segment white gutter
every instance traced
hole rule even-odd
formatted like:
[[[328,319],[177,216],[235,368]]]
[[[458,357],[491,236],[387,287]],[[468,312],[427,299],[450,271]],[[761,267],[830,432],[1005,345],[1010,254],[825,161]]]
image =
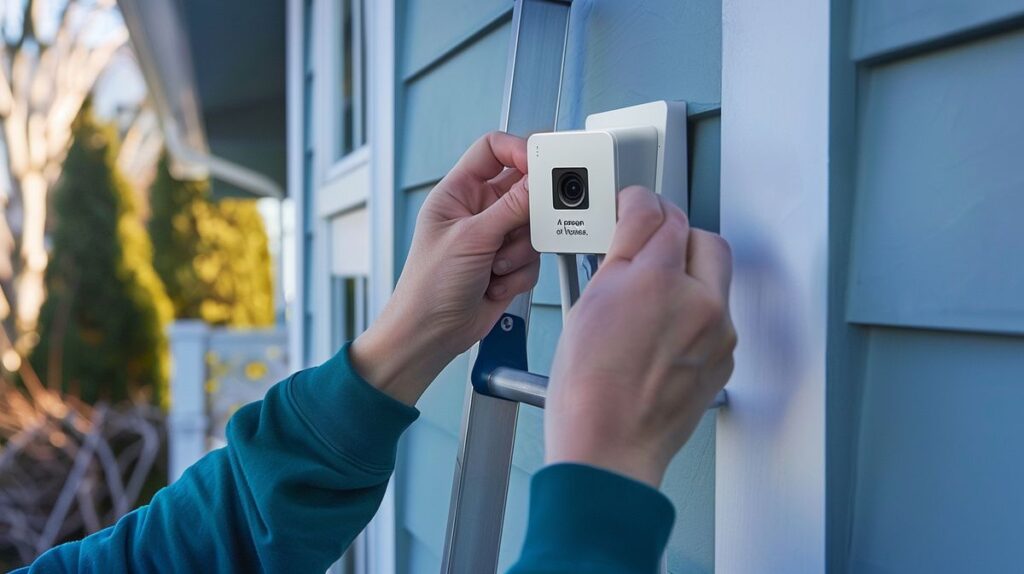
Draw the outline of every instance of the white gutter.
[[[174,171],[176,176],[189,179],[204,179],[209,176],[257,195],[281,199],[285,197],[284,189],[272,179],[257,171],[210,153],[206,141],[198,106],[191,56],[174,0],[118,0],[136,55],[157,110],[168,151],[176,165]]]
[[[160,110],[160,114],[166,146],[175,161],[192,166],[197,166],[208,172],[210,176],[255,194],[278,199],[284,199],[284,191],[276,182],[263,174],[205,151],[198,150],[190,146],[181,138],[178,123],[169,115]],[[201,175],[195,179],[202,179]]]

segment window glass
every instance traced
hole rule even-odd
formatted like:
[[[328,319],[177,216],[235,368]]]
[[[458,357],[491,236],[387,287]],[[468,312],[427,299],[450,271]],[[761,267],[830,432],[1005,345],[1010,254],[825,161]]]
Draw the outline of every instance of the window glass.
[[[356,31],[354,24],[353,6],[355,2],[351,0],[345,0],[341,2],[340,16],[340,36],[341,46],[339,78],[340,84],[339,88],[340,122],[338,150],[341,157],[355,150],[355,136],[354,113],[356,88],[354,63],[355,59]]]
[[[345,343],[352,340],[366,328],[368,321],[368,279],[364,276],[335,276],[331,276],[331,335],[332,351],[338,348]]]
[[[358,120],[360,128],[356,138],[357,145],[362,145],[366,143],[368,130],[367,115],[368,102],[367,93],[368,78],[367,55],[366,12],[364,0],[358,0],[359,10],[359,72],[359,101],[358,111],[359,115]]]
[[[313,195],[314,143],[314,128],[313,124],[315,83],[314,48],[315,43],[314,30],[314,4],[312,0],[307,0],[303,7],[303,62],[304,66],[302,123],[303,151],[303,171],[302,194],[305,199],[302,204],[303,234],[299,240],[303,242],[303,253],[304,259],[301,263],[303,302],[303,307],[298,318],[301,324],[302,334],[302,356],[303,364],[308,365],[313,362],[312,346],[313,334],[313,270],[312,259],[314,243],[312,199]]]
[[[330,279],[330,304],[331,348],[333,353],[344,344],[352,340],[366,329],[368,321],[368,278],[364,276],[346,276],[332,275]],[[365,537],[361,534],[340,559],[329,569],[327,574],[357,574],[365,569],[365,565],[360,569],[362,562],[359,558],[365,553]]]
[[[366,144],[367,104],[367,60],[366,15],[365,2],[361,0],[343,0],[338,4],[337,37],[337,93],[333,95],[336,108],[336,159],[340,159]]]

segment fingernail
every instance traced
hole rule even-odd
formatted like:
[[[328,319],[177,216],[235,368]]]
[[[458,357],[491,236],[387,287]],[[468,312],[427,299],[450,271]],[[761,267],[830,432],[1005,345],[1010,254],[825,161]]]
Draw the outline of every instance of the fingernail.
[[[501,297],[505,295],[508,290],[507,286],[503,284],[496,284],[491,286],[489,290],[492,297]]]
[[[494,272],[497,274],[503,274],[509,271],[511,267],[511,262],[507,259],[503,258],[497,260],[494,265]]]

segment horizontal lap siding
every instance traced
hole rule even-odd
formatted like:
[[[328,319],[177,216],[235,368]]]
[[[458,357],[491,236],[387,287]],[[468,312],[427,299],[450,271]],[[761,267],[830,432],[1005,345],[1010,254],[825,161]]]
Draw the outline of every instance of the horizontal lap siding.
[[[559,125],[562,130],[580,127],[587,113],[658,99],[682,99],[691,102],[690,147],[693,225],[718,230],[719,115],[721,60],[721,10],[719,1],[679,2],[659,0],[635,3],[600,1],[579,4],[571,40]],[[397,127],[399,200],[398,259],[404,262],[418,211],[431,187],[441,178],[468,145],[483,132],[498,127],[507,53],[509,2],[464,2],[449,0],[437,4],[423,0],[407,3],[398,40],[401,88]],[[400,563],[403,572],[436,572],[440,559],[468,367],[468,360],[462,356],[438,378],[419,403],[422,414],[402,442],[398,475]],[[709,572],[713,570],[714,494],[714,416],[709,414],[669,471],[664,488],[680,512],[668,553],[671,572]],[[525,406],[520,412],[500,558],[502,571],[518,556],[526,525],[529,477],[543,465],[543,411]],[[528,345],[531,370],[547,374],[561,328],[557,271],[553,256],[544,256],[539,286],[535,290]]]
[[[1024,160],[1024,30],[869,69],[862,82],[860,137],[849,317],[853,322],[1024,334]]]
[[[405,86],[403,120],[396,138],[400,147],[399,184],[402,188],[438,180],[450,169],[465,149],[483,133],[499,126],[508,46],[509,28],[507,23],[455,54],[428,74],[419,77]]]
[[[1024,401],[1024,233],[1019,221],[1024,211],[1024,116],[1019,103],[1024,100],[1024,3],[998,0],[860,0],[851,8],[849,62],[857,68],[856,97],[851,138],[836,147],[849,149],[850,179],[833,184],[834,202],[852,206],[833,223],[835,245],[849,247],[849,260],[838,258],[832,264],[848,266],[832,274],[842,279],[832,296],[846,302],[833,319],[849,325],[853,336],[832,343],[829,388],[849,398],[848,406],[830,405],[830,420],[851,421],[846,429],[830,425],[831,446],[849,462],[829,467],[850,473],[850,480],[830,474],[830,498],[850,500],[843,517],[847,540],[830,542],[846,572],[1017,572],[1024,557],[1019,541],[1024,528],[1024,464],[1014,441],[1024,433],[1024,420],[1014,407]]]
[[[1024,16],[1024,0],[858,0],[853,15],[852,53],[854,58],[860,60],[882,56],[923,45],[953,41],[956,37],[991,26],[1001,26]]]
[[[660,99],[688,101],[690,158],[670,158],[666,161],[690,161],[691,222],[697,227],[717,231],[719,223],[720,129],[719,105],[721,94],[721,2],[716,0],[619,2],[612,0],[598,0],[577,5],[574,26],[570,31],[569,51],[558,123],[560,129],[579,129],[588,114]],[[708,414],[669,469],[662,488],[677,508],[677,519],[667,552],[670,572],[711,572],[714,568],[714,414]],[[531,369],[547,372],[560,324],[557,269],[552,258],[543,262],[541,280],[534,297],[530,352]],[[527,424],[521,414],[518,450],[528,441],[523,435],[528,432],[537,446],[517,464],[539,464],[541,455],[539,418]],[[532,335],[535,328],[545,328],[544,343]]]
[[[1024,431],[1020,407],[1024,402],[1024,340],[1012,337],[877,328],[869,336],[861,427],[861,456],[850,572],[954,573],[1019,571],[1024,561],[1024,489],[1024,462],[1019,444]]]
[[[437,1],[416,0],[399,4],[398,67],[399,90],[396,133],[398,216],[396,224],[396,255],[400,265],[404,264],[413,235],[417,214],[431,188],[439,181],[476,137],[499,126],[512,2],[508,1],[451,0]],[[417,404],[422,414],[402,439],[396,478],[398,512],[399,570],[405,573],[436,573],[440,567],[468,367],[468,358],[462,355],[446,368]],[[510,542],[521,543],[521,537]]]
[[[512,2],[508,0],[408,0],[399,4],[403,9],[400,16],[405,24],[397,51],[400,63],[400,77],[405,78],[435,64],[438,57],[482,29],[496,17],[511,10]]]

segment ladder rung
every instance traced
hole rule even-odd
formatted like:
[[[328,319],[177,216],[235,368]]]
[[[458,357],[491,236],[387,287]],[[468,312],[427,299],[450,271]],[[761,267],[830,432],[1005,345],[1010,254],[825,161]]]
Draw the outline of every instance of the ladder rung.
[[[544,409],[547,389],[549,378],[546,376],[506,367],[497,367],[487,377],[487,394],[494,397],[519,402]],[[726,391],[722,390],[716,396],[708,408],[715,409],[725,406],[728,402],[728,396]]]
[[[488,389],[490,395],[495,397],[527,404],[544,409],[548,381],[548,377],[541,375],[505,367],[497,367],[488,378]]]

